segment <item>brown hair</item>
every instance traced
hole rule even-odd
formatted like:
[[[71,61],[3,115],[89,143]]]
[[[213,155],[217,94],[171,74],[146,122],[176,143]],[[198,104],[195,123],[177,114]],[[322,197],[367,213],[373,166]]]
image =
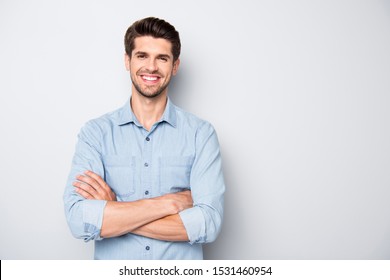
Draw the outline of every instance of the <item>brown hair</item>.
[[[180,41],[179,34],[172,25],[165,21],[154,17],[148,17],[135,22],[127,29],[124,39],[125,49],[127,55],[131,58],[131,54],[135,47],[135,43],[134,42],[135,38],[143,36],[151,36],[155,38],[162,38],[167,40],[171,42],[172,46],[173,61],[175,61],[179,58],[180,54],[181,45]]]

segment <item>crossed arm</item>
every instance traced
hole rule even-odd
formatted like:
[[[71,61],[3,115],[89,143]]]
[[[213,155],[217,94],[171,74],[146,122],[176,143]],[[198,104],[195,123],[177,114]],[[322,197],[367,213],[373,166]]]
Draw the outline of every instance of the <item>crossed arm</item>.
[[[193,203],[190,191],[186,191],[168,194],[158,197],[147,199],[143,199],[131,202],[120,202],[116,201],[116,196],[108,184],[98,175],[91,171],[87,171],[82,175],[78,175],[74,183],[75,191],[86,199],[94,200],[106,200],[107,202],[104,211],[101,232],[101,237],[106,238],[114,237],[130,233],[167,241],[189,241],[185,228],[178,213],[193,206]]]

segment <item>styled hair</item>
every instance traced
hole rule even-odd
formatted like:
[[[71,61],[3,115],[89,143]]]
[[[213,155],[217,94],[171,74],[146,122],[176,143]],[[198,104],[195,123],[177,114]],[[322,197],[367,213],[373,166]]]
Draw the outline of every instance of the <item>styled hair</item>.
[[[181,45],[178,31],[169,23],[161,19],[153,17],[149,17],[142,19],[135,22],[127,29],[124,39],[125,50],[127,55],[130,57],[135,47],[135,38],[143,36],[151,36],[155,38],[160,38],[165,39],[172,43],[172,47],[173,61],[176,61],[180,55]]]

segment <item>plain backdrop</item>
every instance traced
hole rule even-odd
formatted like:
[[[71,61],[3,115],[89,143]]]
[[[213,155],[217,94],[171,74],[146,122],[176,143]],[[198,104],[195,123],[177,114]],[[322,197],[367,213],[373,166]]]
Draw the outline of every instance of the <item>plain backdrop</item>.
[[[67,226],[63,211],[62,195],[70,167],[78,132],[85,122],[122,106],[129,96],[131,84],[123,63],[123,36],[128,26],[136,20],[148,16],[160,17],[172,23],[180,32],[182,43],[181,68],[171,85],[170,96],[174,103],[212,123],[217,130],[222,151],[224,173],[227,187],[224,225],[217,241],[205,247],[205,259],[390,259],[390,1],[369,0],[295,1],[206,0],[188,1],[173,0],[157,1],[0,0],[0,164],[1,184],[0,207],[0,259],[92,259],[93,244],[74,239]]]

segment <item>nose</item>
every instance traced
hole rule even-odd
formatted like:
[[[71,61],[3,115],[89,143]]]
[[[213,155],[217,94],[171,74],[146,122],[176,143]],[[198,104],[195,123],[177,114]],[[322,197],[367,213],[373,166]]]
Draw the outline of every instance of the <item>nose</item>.
[[[152,73],[157,71],[158,69],[158,67],[156,59],[150,58],[152,59],[149,59],[147,64],[146,67],[147,70]]]

